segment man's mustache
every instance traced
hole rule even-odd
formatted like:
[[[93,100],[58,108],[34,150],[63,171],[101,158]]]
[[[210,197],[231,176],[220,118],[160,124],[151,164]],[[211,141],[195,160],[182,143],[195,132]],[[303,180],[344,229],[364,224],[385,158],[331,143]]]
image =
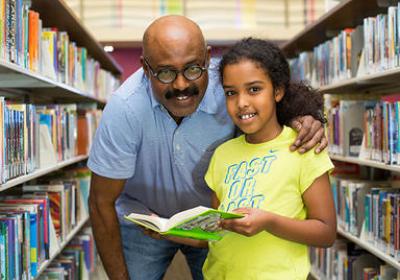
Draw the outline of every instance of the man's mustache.
[[[171,99],[172,97],[183,96],[192,96],[197,95],[199,94],[199,90],[197,86],[190,86],[190,87],[182,91],[180,90],[167,90],[165,94],[165,98],[167,99]]]

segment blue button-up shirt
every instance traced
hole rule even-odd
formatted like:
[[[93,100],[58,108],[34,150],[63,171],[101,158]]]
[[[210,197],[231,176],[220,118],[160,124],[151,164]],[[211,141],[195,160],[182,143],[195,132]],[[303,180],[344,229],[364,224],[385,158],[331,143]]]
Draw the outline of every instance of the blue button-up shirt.
[[[128,179],[123,192],[117,204],[117,211],[120,217],[132,211],[140,211],[140,204],[163,216],[168,217],[180,211],[200,205],[210,206],[210,192],[204,180],[204,176],[214,149],[223,142],[233,137],[234,133],[234,126],[226,111],[224,94],[220,83],[216,66],[217,61],[212,60],[208,71],[209,75],[208,87],[202,101],[196,111],[183,119],[179,126],[174,121],[163,106],[156,100],[152,92],[150,84],[142,69],[130,76],[112,96],[105,109],[91,149],[88,165],[91,170],[97,174],[105,177],[119,179]]]

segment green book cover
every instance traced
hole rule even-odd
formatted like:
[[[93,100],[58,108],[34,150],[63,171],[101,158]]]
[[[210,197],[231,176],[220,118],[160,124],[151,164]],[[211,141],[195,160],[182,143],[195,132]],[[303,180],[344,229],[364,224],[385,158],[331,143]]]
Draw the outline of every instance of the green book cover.
[[[163,235],[171,235],[181,237],[191,238],[201,240],[219,240],[222,238],[223,232],[218,226],[218,221],[221,219],[231,219],[244,217],[241,214],[226,212],[202,206],[197,207],[180,212],[168,219],[160,217],[134,213],[125,216],[125,219],[142,226],[157,232]]]

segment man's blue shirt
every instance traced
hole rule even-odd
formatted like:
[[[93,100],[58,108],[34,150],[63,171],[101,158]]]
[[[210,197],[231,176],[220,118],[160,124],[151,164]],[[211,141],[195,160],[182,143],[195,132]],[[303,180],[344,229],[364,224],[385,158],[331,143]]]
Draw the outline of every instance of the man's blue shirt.
[[[127,180],[123,193],[117,203],[117,211],[120,216],[138,208],[142,204],[159,215],[168,217],[180,211],[200,205],[210,206],[210,192],[204,180],[204,176],[214,149],[223,142],[233,137],[234,133],[234,126],[226,111],[224,94],[220,83],[217,68],[217,61],[212,60],[208,70],[209,78],[207,90],[198,108],[192,115],[185,117],[178,126],[162,105],[154,98],[149,81],[142,69],[131,75],[111,97],[105,109],[91,149],[88,165],[93,172],[104,177]]]

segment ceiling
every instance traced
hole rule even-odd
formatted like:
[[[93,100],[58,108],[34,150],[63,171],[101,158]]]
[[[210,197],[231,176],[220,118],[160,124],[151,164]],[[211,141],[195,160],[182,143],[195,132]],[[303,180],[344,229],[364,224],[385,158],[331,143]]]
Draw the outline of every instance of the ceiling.
[[[303,29],[305,25],[316,20],[325,11],[326,0],[198,0],[65,0],[65,1],[99,41],[121,46],[139,44],[146,26],[157,17],[168,14],[182,14],[192,19],[200,25],[209,43],[220,44],[231,42],[246,36],[252,36],[277,40],[287,40]]]

